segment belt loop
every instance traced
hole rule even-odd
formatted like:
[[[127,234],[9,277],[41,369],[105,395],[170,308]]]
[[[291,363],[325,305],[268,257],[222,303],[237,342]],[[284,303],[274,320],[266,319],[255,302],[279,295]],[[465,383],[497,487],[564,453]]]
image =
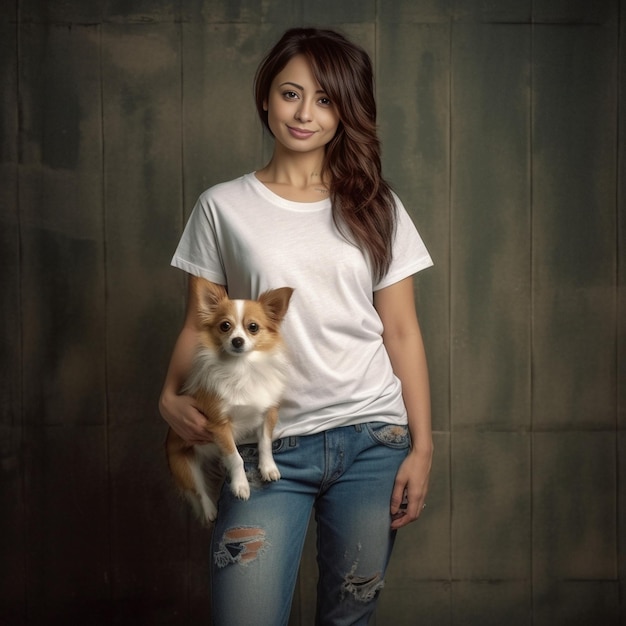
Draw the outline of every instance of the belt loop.
[[[297,443],[297,437],[295,436],[290,436],[289,439],[289,447],[296,447]]]
[[[356,424],[354,427],[357,433],[358,432],[362,432],[362,424]]]

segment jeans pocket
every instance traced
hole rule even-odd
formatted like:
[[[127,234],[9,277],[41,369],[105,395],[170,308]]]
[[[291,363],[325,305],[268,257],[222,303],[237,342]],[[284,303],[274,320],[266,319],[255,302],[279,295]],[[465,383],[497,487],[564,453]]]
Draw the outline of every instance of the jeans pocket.
[[[241,444],[237,447],[247,469],[248,466],[257,466],[259,461],[258,449],[258,445],[250,443],[251,444]],[[279,453],[285,446],[285,439],[280,439],[272,442],[272,453],[275,454]]]
[[[246,471],[257,466],[258,464],[258,448],[256,444],[240,444],[237,448],[240,455],[244,463]]]
[[[366,431],[373,440],[375,442],[393,449],[407,449],[410,445],[410,437],[407,425],[402,425],[379,422],[372,422],[364,424]]]

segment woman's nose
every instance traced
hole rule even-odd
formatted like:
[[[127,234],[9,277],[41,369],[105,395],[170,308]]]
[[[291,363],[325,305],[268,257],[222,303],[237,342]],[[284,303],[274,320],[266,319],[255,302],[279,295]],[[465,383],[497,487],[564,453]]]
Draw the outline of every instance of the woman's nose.
[[[308,104],[303,101],[296,111],[295,118],[302,123],[311,121],[311,117],[310,108]]]

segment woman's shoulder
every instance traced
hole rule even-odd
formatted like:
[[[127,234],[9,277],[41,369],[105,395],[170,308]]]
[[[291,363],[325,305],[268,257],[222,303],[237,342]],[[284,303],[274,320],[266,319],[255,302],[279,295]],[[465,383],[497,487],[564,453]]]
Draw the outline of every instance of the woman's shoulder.
[[[236,198],[247,192],[249,188],[249,179],[252,174],[245,174],[234,179],[215,184],[203,191],[200,195],[200,201],[207,202],[225,200]]]

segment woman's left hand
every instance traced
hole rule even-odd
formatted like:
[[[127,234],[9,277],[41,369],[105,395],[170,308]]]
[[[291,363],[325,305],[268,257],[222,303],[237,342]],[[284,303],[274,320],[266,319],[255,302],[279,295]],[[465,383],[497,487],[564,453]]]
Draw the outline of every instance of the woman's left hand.
[[[432,462],[432,450],[428,451],[413,449],[402,463],[397,473],[392,493],[390,506],[391,520],[391,529],[396,530],[418,519],[425,506],[425,501],[428,490],[429,478]]]

